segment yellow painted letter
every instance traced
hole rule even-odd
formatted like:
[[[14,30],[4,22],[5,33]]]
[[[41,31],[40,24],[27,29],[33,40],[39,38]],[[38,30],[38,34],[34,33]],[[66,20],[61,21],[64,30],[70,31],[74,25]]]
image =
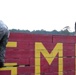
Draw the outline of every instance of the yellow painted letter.
[[[41,42],[36,42],[35,45],[35,75],[40,75],[40,53],[42,53],[42,54],[45,58],[50,66],[52,62],[58,53],[59,57],[58,68],[58,75],[63,75],[63,44],[61,43],[57,43],[55,47],[52,51],[53,52],[49,53],[48,52]]]

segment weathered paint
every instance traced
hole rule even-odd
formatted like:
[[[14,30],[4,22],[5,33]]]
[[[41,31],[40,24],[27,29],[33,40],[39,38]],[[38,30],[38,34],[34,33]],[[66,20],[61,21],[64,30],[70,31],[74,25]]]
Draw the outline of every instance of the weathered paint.
[[[33,34],[17,33],[11,33],[7,46],[5,61],[5,65],[6,67],[1,68],[0,71],[0,75],[6,75],[4,74],[9,75],[76,75],[76,36],[70,36],[54,35],[45,35]],[[15,65],[19,65],[18,67]],[[13,67],[14,66],[16,67]]]

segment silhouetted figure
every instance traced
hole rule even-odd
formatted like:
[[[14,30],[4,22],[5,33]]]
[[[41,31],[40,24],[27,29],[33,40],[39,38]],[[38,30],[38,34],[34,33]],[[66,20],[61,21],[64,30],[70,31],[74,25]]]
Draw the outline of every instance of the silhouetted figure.
[[[4,61],[5,56],[6,46],[6,45],[8,41],[9,36],[9,32],[8,27],[3,23],[4,22],[0,20],[0,68],[4,66],[5,59]]]

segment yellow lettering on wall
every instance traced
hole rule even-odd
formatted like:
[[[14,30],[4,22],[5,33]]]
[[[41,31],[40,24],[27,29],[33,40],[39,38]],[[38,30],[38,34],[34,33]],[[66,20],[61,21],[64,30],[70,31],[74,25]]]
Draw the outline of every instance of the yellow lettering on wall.
[[[13,65],[17,65],[17,63],[6,63],[3,65],[7,67],[0,68],[0,71],[6,71],[11,70],[11,75],[17,75],[17,67],[12,67]],[[7,47],[17,47],[17,42],[8,42],[6,46]],[[9,67],[8,68],[8,66],[9,66]]]
[[[7,47],[17,47],[17,42],[8,42],[6,46]]]
[[[50,66],[57,54],[58,54],[60,58],[59,57],[58,68],[58,75],[63,75],[63,44],[61,43],[57,43],[55,47],[50,54],[48,52],[41,42],[36,42],[35,45],[35,75],[40,75],[40,53],[42,53],[42,54],[45,58]]]
[[[4,65],[7,67],[0,68],[0,71],[6,71],[11,70],[11,75],[17,75],[17,67],[12,67],[12,65],[17,65],[17,63],[5,63]],[[9,67],[8,68],[8,66],[9,66]]]

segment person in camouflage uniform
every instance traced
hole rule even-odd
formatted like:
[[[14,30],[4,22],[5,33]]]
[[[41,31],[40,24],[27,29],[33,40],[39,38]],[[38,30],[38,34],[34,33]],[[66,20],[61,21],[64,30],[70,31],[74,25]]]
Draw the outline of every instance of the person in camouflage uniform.
[[[9,32],[8,27],[3,23],[4,22],[0,20],[0,68],[4,66],[5,59],[4,61],[5,56],[6,46],[6,45],[8,41],[9,36]]]

